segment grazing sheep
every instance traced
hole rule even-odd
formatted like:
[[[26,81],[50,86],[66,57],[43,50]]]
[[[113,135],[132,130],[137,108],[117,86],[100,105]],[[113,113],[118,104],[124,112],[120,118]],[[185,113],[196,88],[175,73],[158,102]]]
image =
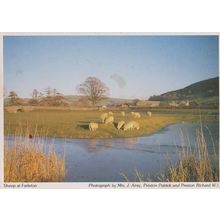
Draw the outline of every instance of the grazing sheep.
[[[132,117],[134,114],[134,112],[131,112]]]
[[[110,116],[106,118],[104,122],[106,124],[113,123],[114,121],[114,117],[112,116]]]
[[[135,121],[133,121],[133,129],[139,130],[140,128],[139,123]]]
[[[131,121],[129,122],[124,124],[123,129],[123,130],[127,131],[125,130],[135,130],[133,129],[139,130],[140,128],[139,123],[135,121]]]
[[[136,118],[140,118],[141,117],[140,113],[136,112],[135,111],[133,115],[135,119]]]
[[[148,110],[147,114],[150,118],[152,115],[153,114],[149,111]]]
[[[119,121],[117,125],[117,129],[120,130],[123,126],[125,123],[124,121]]]
[[[108,113],[103,113],[100,117],[103,123],[104,123],[105,119],[108,117]]]
[[[123,130],[126,130],[124,131],[128,130],[132,130],[133,126],[132,122],[127,122],[129,123],[125,123],[123,127]]]
[[[96,123],[90,122],[89,125],[89,130],[92,131],[96,131],[98,128],[98,124]]]
[[[109,111],[108,115],[111,116],[113,116],[113,112]]]
[[[122,116],[125,116],[125,112],[123,110],[121,113]]]

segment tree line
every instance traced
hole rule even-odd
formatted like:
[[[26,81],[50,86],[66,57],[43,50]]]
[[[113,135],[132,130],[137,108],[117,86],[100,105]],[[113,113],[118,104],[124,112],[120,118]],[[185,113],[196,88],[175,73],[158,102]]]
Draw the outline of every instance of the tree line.
[[[24,104],[37,105],[45,105],[52,106],[67,105],[68,103],[68,102],[63,94],[62,94],[56,89],[54,89],[50,87],[47,88],[43,91],[45,92],[41,92],[36,89],[33,90],[31,94],[31,98],[27,100],[29,101],[25,103],[25,99],[20,98],[16,92],[14,91],[10,91],[8,97],[9,101],[8,102],[9,105],[20,105]]]
[[[95,106],[103,100],[106,99],[109,94],[109,88],[99,79],[95,77],[88,77],[83,83],[79,84],[76,88],[78,94],[82,96],[93,106]],[[57,106],[66,106],[70,104],[64,95],[57,90],[57,89],[49,87],[47,87],[43,92],[39,91],[36,89],[33,90],[31,94],[31,99],[28,99],[28,103],[25,104],[36,105]],[[8,104],[11,105],[20,105],[24,104],[24,99],[20,98],[16,92],[14,91],[10,91],[8,97],[9,101]]]

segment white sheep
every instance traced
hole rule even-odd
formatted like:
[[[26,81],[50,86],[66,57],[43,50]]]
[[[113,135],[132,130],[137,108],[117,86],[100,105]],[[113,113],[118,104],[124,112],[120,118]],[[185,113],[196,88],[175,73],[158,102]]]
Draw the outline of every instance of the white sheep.
[[[125,116],[125,112],[123,110],[121,113],[122,116]]]
[[[141,117],[140,113],[136,112],[135,111],[133,115],[135,119],[136,118],[140,118]]]
[[[135,121],[131,121],[129,122],[124,124],[123,129],[123,130],[127,131],[125,130],[132,130],[136,129],[139,130],[140,128],[139,123]]]
[[[108,113],[103,113],[100,117],[103,123],[104,123],[105,119],[108,117]]]
[[[109,116],[113,116],[113,112],[109,111],[108,114]]]
[[[89,125],[89,130],[92,131],[96,131],[98,128],[98,124],[93,122],[90,122]]]
[[[124,121],[119,121],[117,125],[117,129],[120,130],[123,126],[125,123]]]
[[[133,129],[139,130],[140,128],[139,123],[135,121],[133,121]]]
[[[153,114],[149,111],[148,110],[147,114],[150,118],[152,115]]]
[[[134,112],[131,112],[132,117],[134,114]]]
[[[110,116],[106,118],[104,122],[106,124],[113,123],[114,121],[114,117],[112,116]]]

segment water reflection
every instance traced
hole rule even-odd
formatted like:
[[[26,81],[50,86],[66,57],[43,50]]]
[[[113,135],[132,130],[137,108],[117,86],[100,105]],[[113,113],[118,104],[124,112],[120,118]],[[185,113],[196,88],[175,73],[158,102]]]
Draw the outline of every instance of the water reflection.
[[[96,139],[92,139],[88,141],[88,145],[89,146],[85,147],[89,153],[96,153],[98,151],[97,144],[98,140]]]
[[[107,150],[112,148],[114,149],[118,149],[122,148],[127,149],[136,149],[138,145],[139,141],[139,138],[117,138],[113,139],[93,139],[87,140],[87,144],[85,145],[84,146],[86,150],[90,153],[95,153],[102,150]]]
[[[113,145],[113,139],[102,139],[104,140],[99,140],[99,144],[100,146],[104,146],[108,148],[111,148]]]
[[[70,182],[109,181],[125,181],[120,172],[126,173],[126,175],[129,179],[133,179],[134,175],[134,170],[138,170],[139,172],[150,176],[155,175],[166,169],[171,163],[175,163],[179,157],[178,152],[182,150],[180,128],[187,139],[186,144],[188,144],[188,138],[192,149],[196,149],[196,129],[200,126],[196,124],[184,123],[171,125],[152,135],[144,137],[130,138],[95,139],[73,139],[51,138],[45,138],[43,142],[45,148],[48,149],[50,145],[53,145],[55,150],[59,155],[63,155],[65,151],[65,160],[67,172],[65,180],[66,182]],[[204,129],[206,139],[209,151],[212,155],[214,145],[217,154],[218,154],[219,140],[218,124],[209,124],[208,129]],[[7,142],[8,146],[13,145],[16,137],[12,136],[4,137]],[[27,141],[40,143],[43,139],[36,139],[34,138]],[[210,134],[212,135],[212,139],[210,139]]]
[[[139,143],[139,138],[137,137],[135,138],[122,138],[118,139],[118,142],[124,144],[122,145],[127,145],[129,149],[130,148],[133,148],[134,146],[135,145]]]
[[[87,140],[87,146],[85,146],[85,149],[90,153],[95,153],[101,150],[106,149],[113,147],[113,139],[102,139],[104,140],[98,139],[89,139],[91,140]]]

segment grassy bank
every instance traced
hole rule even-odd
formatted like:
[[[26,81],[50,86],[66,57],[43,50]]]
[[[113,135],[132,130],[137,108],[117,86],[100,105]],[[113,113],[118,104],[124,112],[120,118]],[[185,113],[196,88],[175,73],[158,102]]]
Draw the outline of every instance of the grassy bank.
[[[4,181],[7,182],[59,182],[64,180],[65,174],[65,164],[64,159],[59,157],[52,151],[45,154],[38,143],[35,144],[35,146],[30,145],[27,138],[23,141],[15,140],[13,147],[7,147],[7,143],[5,143],[4,154]]]
[[[135,119],[140,125],[140,130],[127,131],[117,130],[113,124],[106,125],[101,123],[100,115],[104,112],[96,111],[91,111],[53,110],[44,110],[43,109],[30,112],[11,113],[5,112],[4,120],[5,135],[13,134],[12,135],[17,133],[22,134],[26,133],[27,128],[33,136],[50,136],[55,137],[78,138],[101,138],[124,137],[134,137],[146,135],[153,133],[166,126],[173,123],[184,122],[200,122],[200,115],[202,115],[202,121],[218,121],[218,116],[216,111],[210,110],[203,111],[195,110],[175,110],[162,109],[152,110],[153,114],[152,118],[146,115],[147,109],[140,109],[141,117],[140,119]],[[121,116],[121,111],[115,111],[114,112],[115,123],[121,120],[127,121],[134,120],[134,119],[130,113],[130,111],[126,111],[125,117]],[[98,130],[93,132],[88,130],[88,126],[89,122],[95,122],[99,124]]]

